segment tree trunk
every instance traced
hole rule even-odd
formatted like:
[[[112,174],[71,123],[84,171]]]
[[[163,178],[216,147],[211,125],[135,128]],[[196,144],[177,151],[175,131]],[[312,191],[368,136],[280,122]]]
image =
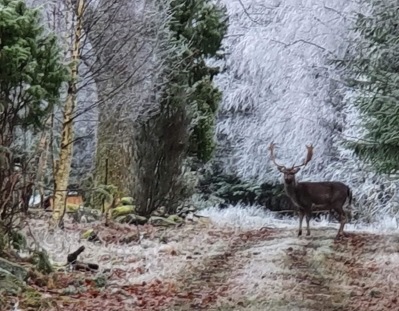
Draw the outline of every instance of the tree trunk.
[[[105,183],[106,163],[106,159],[108,159],[108,169],[107,184],[116,186],[119,192],[124,196],[130,196],[129,190],[131,186],[130,173],[131,156],[130,156],[126,140],[128,139],[119,133],[121,133],[121,131],[116,117],[111,120],[100,123],[98,130],[98,138],[96,158],[96,184],[101,184]],[[96,205],[101,204],[97,200],[93,200]],[[100,114],[104,113],[103,109],[100,109]],[[126,131],[126,127],[122,130]]]
[[[46,130],[42,134],[38,146],[38,150],[36,164],[37,169],[36,174],[36,182],[37,186],[41,199],[41,206],[43,209],[44,189],[44,177],[46,174],[47,165],[48,161],[48,154],[50,143],[51,136],[48,132],[53,130],[52,123],[53,125],[53,113],[46,122]]]
[[[74,137],[73,126],[73,115],[75,111],[77,94],[77,88],[78,68],[80,57],[80,47],[82,31],[82,19],[84,8],[84,0],[78,0],[76,7],[76,24],[74,28],[75,35],[72,50],[71,79],[68,86],[68,92],[63,115],[63,120],[60,151],[59,158],[55,168],[54,193],[53,216],[54,225],[60,225],[64,214],[67,195],[67,190],[71,168],[72,157],[73,153],[73,141]]]

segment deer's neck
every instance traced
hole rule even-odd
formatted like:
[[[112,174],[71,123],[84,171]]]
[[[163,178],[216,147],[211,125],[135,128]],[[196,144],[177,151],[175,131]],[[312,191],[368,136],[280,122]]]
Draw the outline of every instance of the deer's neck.
[[[296,206],[300,206],[300,203],[298,199],[297,190],[297,183],[295,179],[291,184],[284,183],[285,189],[285,191],[288,197],[290,197],[293,202]]]

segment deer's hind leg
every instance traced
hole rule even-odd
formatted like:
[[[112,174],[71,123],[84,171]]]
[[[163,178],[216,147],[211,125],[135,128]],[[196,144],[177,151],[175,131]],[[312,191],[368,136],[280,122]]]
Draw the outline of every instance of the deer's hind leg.
[[[339,239],[340,237],[345,235],[343,231],[344,227],[344,226],[346,223],[347,219],[345,211],[341,208],[342,209],[336,209],[336,210],[339,214],[339,218],[340,226],[337,235],[335,239]]]
[[[305,235],[309,236],[310,234],[310,226],[311,212],[307,211],[309,212],[306,212],[306,222],[307,234]]]
[[[298,236],[301,236],[302,234],[302,226],[304,215],[305,215],[304,210],[300,209],[299,210],[299,227]]]

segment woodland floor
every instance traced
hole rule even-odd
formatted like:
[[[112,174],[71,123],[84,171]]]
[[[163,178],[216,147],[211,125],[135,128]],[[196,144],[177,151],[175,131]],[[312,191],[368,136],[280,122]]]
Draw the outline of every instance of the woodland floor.
[[[80,240],[79,236],[87,225],[67,225],[63,236],[44,236],[44,225],[32,227],[32,232],[41,242],[55,261],[65,262],[66,254],[85,244],[86,249],[81,256],[81,260],[98,263],[102,272],[56,272],[45,285],[37,281],[30,284],[31,290],[11,299],[14,303],[19,300],[19,310],[103,310],[172,310],[285,310],[289,311],[304,310],[326,311],[339,310],[399,310],[399,235],[348,232],[348,237],[338,242],[333,241],[337,228],[325,227],[313,228],[311,237],[296,237],[296,228],[267,228],[253,230],[217,225],[207,221],[195,224],[190,223],[178,228],[168,229],[143,226],[139,228],[139,235],[136,227],[118,225],[110,228],[98,227],[102,245]]]

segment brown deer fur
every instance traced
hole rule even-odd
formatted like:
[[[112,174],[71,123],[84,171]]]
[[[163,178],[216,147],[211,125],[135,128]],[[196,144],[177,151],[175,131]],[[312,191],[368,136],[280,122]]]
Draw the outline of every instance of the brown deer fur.
[[[307,156],[303,164],[289,168],[279,165],[275,161],[274,149],[275,145],[272,143],[269,148],[271,155],[271,159],[281,173],[283,173],[285,189],[287,195],[298,209],[299,213],[299,227],[298,236],[302,235],[302,224],[304,216],[306,216],[307,230],[307,235],[310,235],[309,223],[312,211],[316,209],[319,210],[335,210],[339,216],[340,226],[336,238],[337,240],[343,233],[343,229],[346,222],[346,214],[344,208],[347,202],[347,208],[351,204],[352,198],[352,194],[350,188],[342,182],[297,182],[295,176],[299,171],[301,166],[305,166],[312,159],[313,151],[313,146],[306,146],[308,150]]]

